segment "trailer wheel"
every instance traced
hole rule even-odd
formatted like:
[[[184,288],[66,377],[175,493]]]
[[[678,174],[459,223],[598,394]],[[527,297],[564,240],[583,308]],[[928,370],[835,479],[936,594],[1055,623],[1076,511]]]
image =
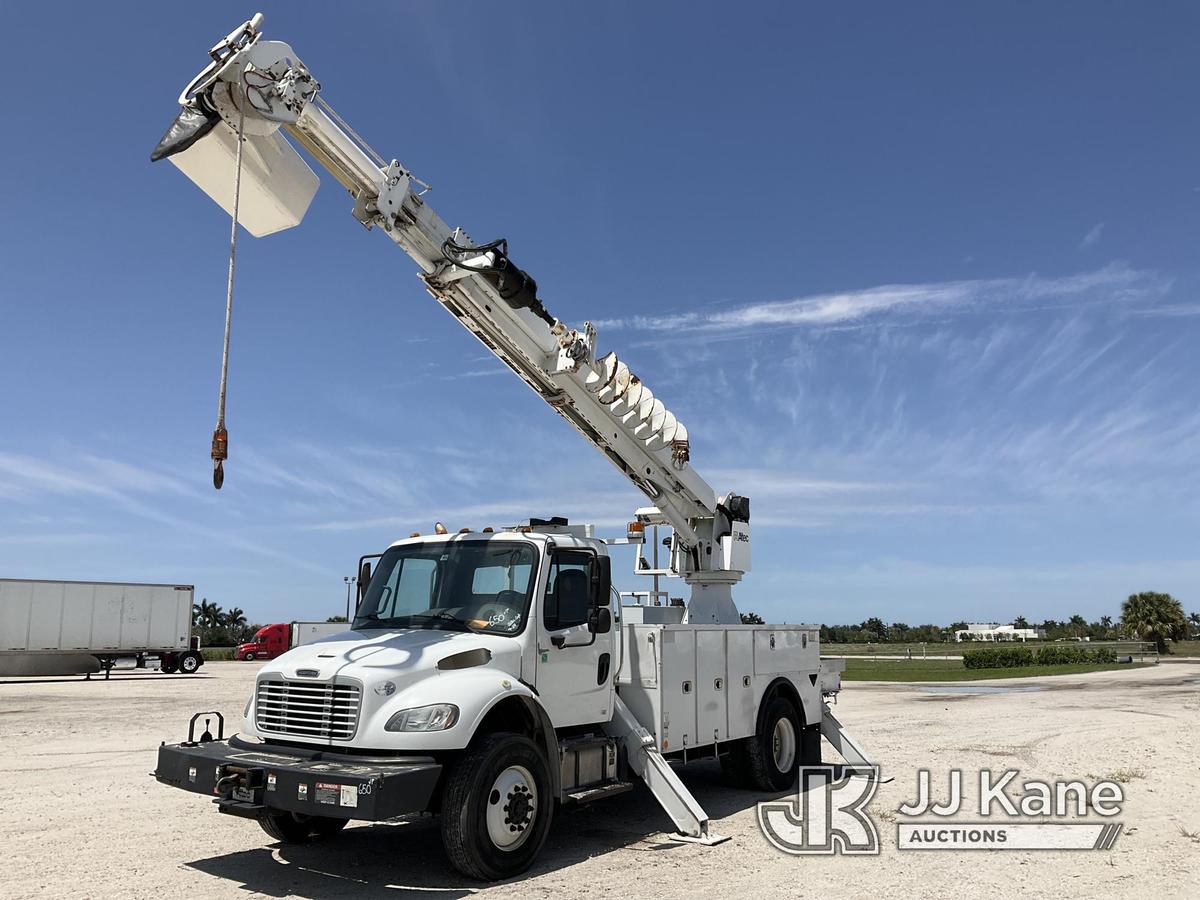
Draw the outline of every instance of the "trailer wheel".
[[[311,816],[299,813],[284,812],[263,814],[258,819],[259,824],[268,835],[279,842],[291,844],[299,844],[308,843],[316,839],[331,837],[339,833],[348,824],[348,820],[329,817]]]
[[[548,767],[541,751],[528,737],[510,733],[498,733],[486,736],[464,754],[451,771],[445,785],[442,806],[442,839],[450,862],[463,875],[485,881],[494,881],[514,876],[528,868],[540,850],[548,834],[553,808]]]
[[[197,671],[201,664],[201,659],[199,655],[193,651],[189,651],[180,656],[178,662],[179,670],[184,674],[193,674]]]
[[[178,671],[177,659],[174,654],[164,654],[160,659],[160,670],[165,674],[173,674]]]
[[[797,712],[790,699],[777,695],[768,705],[762,718],[759,731],[731,752],[731,764],[739,773],[745,783],[760,790],[774,792],[783,791],[794,785],[801,758],[801,740],[802,730]]]

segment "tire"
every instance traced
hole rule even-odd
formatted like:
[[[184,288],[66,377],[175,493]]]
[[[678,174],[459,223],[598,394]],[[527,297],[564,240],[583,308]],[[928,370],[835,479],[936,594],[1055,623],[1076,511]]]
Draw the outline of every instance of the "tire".
[[[254,661],[256,658],[256,654],[253,652],[248,652],[242,657],[244,661]]]
[[[178,664],[177,659],[173,653],[160,657],[160,670],[165,674],[175,674],[178,670]]]
[[[303,844],[336,835],[348,825],[349,820],[287,812],[262,814],[258,819],[259,824],[266,833],[275,840],[287,844]]]
[[[802,729],[799,716],[792,702],[785,697],[777,695],[768,702],[761,718],[758,732],[740,743],[731,753],[731,763],[746,785],[766,792],[779,792],[791,788],[795,783],[801,761]]]
[[[529,867],[541,849],[549,830],[553,809],[548,765],[539,747],[527,737],[510,733],[498,733],[483,736],[453,766],[446,781],[442,799],[442,840],[451,864],[463,875],[483,881],[494,881],[515,876]],[[516,824],[509,818],[514,813],[521,818]]]
[[[194,674],[199,668],[202,661],[200,655],[194,652],[190,651],[181,655],[178,660],[179,671],[184,674]]]

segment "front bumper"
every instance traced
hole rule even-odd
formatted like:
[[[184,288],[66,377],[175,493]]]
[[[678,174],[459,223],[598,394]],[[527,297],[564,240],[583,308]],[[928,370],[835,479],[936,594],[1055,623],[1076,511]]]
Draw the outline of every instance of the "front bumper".
[[[160,746],[154,777],[161,783],[212,797],[221,812],[248,817],[283,811],[336,818],[378,821],[430,809],[443,767],[431,757],[358,757],[316,748],[311,750],[246,742],[235,735],[228,739]]]

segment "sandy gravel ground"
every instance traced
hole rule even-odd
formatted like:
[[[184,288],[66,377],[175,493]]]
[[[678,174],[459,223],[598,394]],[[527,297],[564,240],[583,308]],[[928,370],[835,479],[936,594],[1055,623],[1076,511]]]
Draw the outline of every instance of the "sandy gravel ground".
[[[795,858],[773,850],[757,829],[754,803],[762,797],[724,788],[712,762],[695,762],[682,775],[729,842],[709,848],[669,842],[662,830],[668,822],[645,790],[558,814],[546,848],[534,870],[521,881],[486,887],[460,878],[442,858],[436,819],[352,827],[328,844],[298,848],[273,845],[255,823],[218,815],[202,797],[158,785],[149,776],[160,739],[179,740],[191,711],[216,707],[238,722],[256,668],[253,664],[211,663],[198,676],[122,675],[109,682],[76,680],[0,681],[0,771],[5,788],[0,806],[0,897],[203,897],[398,898],[415,896],[588,897],[985,896],[1062,897],[1200,897],[1200,664],[1168,662],[1152,669],[1047,680],[1045,691],[988,695],[938,694],[909,685],[853,684],[844,691],[837,713],[896,779],[881,787],[873,805],[884,838],[881,857]],[[1020,768],[1023,778],[1120,776],[1126,783],[1125,832],[1111,852],[897,852],[894,809],[915,797],[916,769],[929,766],[937,777],[953,765],[966,770]]]

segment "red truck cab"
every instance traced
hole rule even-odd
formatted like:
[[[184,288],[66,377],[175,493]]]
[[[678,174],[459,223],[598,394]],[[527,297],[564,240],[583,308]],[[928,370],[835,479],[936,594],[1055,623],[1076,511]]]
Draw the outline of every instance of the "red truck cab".
[[[258,659],[272,659],[282,654],[289,649],[290,638],[289,633],[289,626],[285,623],[277,623],[264,626],[257,631],[251,641],[237,645],[234,659],[252,661]]]

